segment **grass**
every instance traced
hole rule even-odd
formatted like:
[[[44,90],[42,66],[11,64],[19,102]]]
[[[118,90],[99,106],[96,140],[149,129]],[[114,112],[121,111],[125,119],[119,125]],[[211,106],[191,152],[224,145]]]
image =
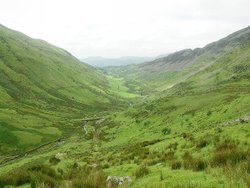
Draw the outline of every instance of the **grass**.
[[[107,176],[130,177],[133,181],[120,187],[249,187],[249,177],[250,171],[249,162],[250,124],[249,120],[239,121],[239,118],[248,117],[250,113],[249,57],[250,45],[246,43],[235,47],[225,53],[214,55],[209,53],[196,60],[193,65],[173,73],[165,72],[157,76],[145,78],[149,83],[145,86],[145,80],[135,79],[137,73],[134,65],[123,68],[108,70],[109,75],[104,75],[99,71],[85,65],[81,66],[68,54],[60,49],[33,41],[36,47],[34,56],[35,60],[40,58],[39,64],[43,60],[52,65],[38,66],[41,70],[45,70],[49,67],[58,73],[47,80],[46,75],[36,78],[31,82],[30,75],[25,74],[27,70],[21,64],[14,68],[3,64],[0,74],[2,79],[0,91],[4,97],[3,101],[10,101],[10,105],[1,105],[0,111],[1,117],[1,152],[8,154],[13,153],[14,149],[24,150],[28,148],[29,138],[35,137],[34,144],[45,142],[60,136],[64,136],[72,132],[76,127],[81,125],[80,119],[90,114],[105,117],[104,122],[89,122],[84,126],[90,133],[85,135],[83,126],[66,139],[43,147],[23,157],[3,165],[0,172],[2,184],[20,185],[24,186],[33,185],[45,186],[88,187],[107,187],[106,180]],[[16,60],[13,58],[26,58],[35,74],[37,67],[33,67],[30,57],[14,56],[7,50],[5,58]],[[45,51],[41,58],[37,54],[37,47]],[[24,87],[30,84],[30,93],[25,91]],[[123,76],[128,72],[133,76],[129,78]],[[43,85],[39,79],[45,79],[47,85]],[[72,63],[61,62],[62,57]],[[24,42],[12,45],[16,48]],[[162,83],[165,77],[169,82]],[[173,86],[165,91],[169,84]],[[38,181],[34,181],[33,176],[37,177]],[[19,173],[21,168],[25,173]],[[15,83],[21,80],[20,85]],[[47,53],[52,56],[47,58]],[[150,93],[150,97],[144,96]],[[8,43],[4,42],[5,48]],[[36,94],[41,92],[41,96]]]
[[[24,131],[13,131],[13,133],[16,137],[18,140],[20,145],[23,145],[30,144],[30,143],[32,139],[32,144],[36,145],[40,143],[41,143],[42,137],[42,136],[34,134],[35,133],[31,133]]]
[[[140,178],[148,174],[149,174],[149,169],[145,166],[141,166],[134,172],[136,173],[134,173],[136,178]]]
[[[224,66],[233,66],[242,63],[249,62],[247,55],[242,55],[239,63],[237,54],[247,54],[249,50],[244,48],[228,54],[224,58],[230,57],[230,62],[221,61],[223,58],[219,59],[217,63],[202,71],[182,84],[176,86],[162,94],[162,97],[156,100],[147,102],[134,108],[129,109],[125,112],[111,116],[110,121],[104,124],[103,130],[108,133],[109,142],[103,142],[102,147],[105,152],[113,150],[111,161],[115,161],[105,171],[113,174],[126,173],[131,175],[138,168],[137,165],[149,164],[150,173],[144,177],[136,179],[131,187],[164,187],[168,186],[177,187],[248,187],[248,179],[246,163],[249,156],[248,150],[249,134],[249,122],[237,122],[236,120],[240,117],[248,116],[250,112],[248,105],[250,101],[249,90],[249,80],[245,77],[248,73],[248,69],[243,69],[242,75],[239,80],[233,80],[227,75],[234,74],[233,71],[227,69],[227,73],[219,72],[223,75],[215,82],[214,77],[210,76],[211,81],[207,78],[203,80],[200,76]],[[231,146],[223,145],[223,143],[236,143]],[[128,153],[124,152],[126,148],[130,149]],[[144,145],[145,141],[153,144]],[[117,158],[121,160],[116,162],[113,158]],[[115,169],[114,173],[111,169]]]
[[[66,134],[76,126],[74,124],[68,125],[69,121],[99,114],[105,111],[116,110],[129,103],[127,99],[138,95],[129,92],[123,81],[120,79],[105,75],[99,70],[86,64],[82,63],[66,51],[41,40],[35,40],[23,34],[9,29],[0,25],[0,48],[1,52],[0,59],[0,115],[1,121],[0,126],[5,128],[1,130],[0,145],[1,143],[0,155],[4,155],[16,152],[21,152],[55,139]],[[115,87],[119,86],[120,90]]]

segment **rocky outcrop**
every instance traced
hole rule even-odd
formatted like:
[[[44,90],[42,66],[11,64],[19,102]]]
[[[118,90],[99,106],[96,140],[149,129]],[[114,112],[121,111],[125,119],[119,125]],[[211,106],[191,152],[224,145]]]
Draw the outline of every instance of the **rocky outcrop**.
[[[132,178],[129,176],[122,177],[114,176],[108,176],[106,180],[108,187],[112,187],[112,185],[122,185],[127,183],[128,184],[132,182]]]

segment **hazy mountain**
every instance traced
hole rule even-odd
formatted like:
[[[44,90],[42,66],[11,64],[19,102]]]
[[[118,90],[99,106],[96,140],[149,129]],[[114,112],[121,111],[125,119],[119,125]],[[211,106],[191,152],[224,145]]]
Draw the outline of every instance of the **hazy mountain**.
[[[185,49],[151,61],[136,65],[130,65],[123,67],[117,67],[109,68],[105,69],[111,72],[124,77],[128,77],[135,80],[144,82],[146,84],[152,84],[158,87],[163,90],[169,87],[186,79],[216,62],[216,60],[225,54],[230,52],[236,48],[247,44],[250,40],[250,27],[247,27],[228,36],[218,41],[209,44],[202,48],[190,49]]]
[[[141,57],[125,56],[127,57],[113,58],[95,57],[91,57],[84,59],[82,59],[82,61],[94,66],[100,67],[115,66],[120,66],[132,64],[137,64],[146,62],[151,61],[155,59],[155,57]]]
[[[180,70],[195,62],[196,59],[200,58],[205,56],[216,57],[216,56],[229,51],[243,43],[245,43],[250,40],[250,27],[246,27],[248,28],[243,29],[232,34],[216,42],[211,43],[202,48],[190,49],[185,49],[154,60],[154,61],[146,63],[139,65],[141,68],[146,70],[160,72],[167,70]]]

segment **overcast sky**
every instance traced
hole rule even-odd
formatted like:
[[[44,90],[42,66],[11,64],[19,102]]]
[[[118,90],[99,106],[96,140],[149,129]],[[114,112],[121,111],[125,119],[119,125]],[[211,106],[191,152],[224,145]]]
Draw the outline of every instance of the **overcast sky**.
[[[18,30],[34,38],[40,38],[67,50],[79,58],[94,56],[114,57],[125,56],[153,56],[172,52],[186,48],[190,48],[201,47],[209,43],[219,39],[233,32],[250,25],[250,0],[143,0],[0,0],[0,23],[13,29]]]

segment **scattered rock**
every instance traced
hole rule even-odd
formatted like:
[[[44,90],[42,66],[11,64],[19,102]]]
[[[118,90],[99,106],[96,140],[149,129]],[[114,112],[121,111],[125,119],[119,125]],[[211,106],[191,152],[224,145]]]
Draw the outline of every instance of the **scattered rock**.
[[[95,162],[94,164],[89,165],[90,167],[95,168],[98,166]]]
[[[97,121],[96,122],[97,125],[99,125],[103,122],[105,121],[104,117],[103,119],[101,119]]]
[[[162,164],[163,163],[158,163],[154,166],[161,166]]]
[[[58,153],[55,155],[55,159],[56,158],[60,160],[62,160],[66,154],[64,153]]]
[[[241,117],[237,119],[230,121],[229,121],[225,123],[224,122],[224,126],[228,126],[240,123],[248,122],[250,119],[250,115],[242,117]]]
[[[115,184],[118,185],[123,185],[125,183],[130,183],[132,182],[132,178],[129,176],[122,177],[114,176],[108,176],[106,180],[106,181],[108,185],[108,187],[113,187],[111,186]]]

